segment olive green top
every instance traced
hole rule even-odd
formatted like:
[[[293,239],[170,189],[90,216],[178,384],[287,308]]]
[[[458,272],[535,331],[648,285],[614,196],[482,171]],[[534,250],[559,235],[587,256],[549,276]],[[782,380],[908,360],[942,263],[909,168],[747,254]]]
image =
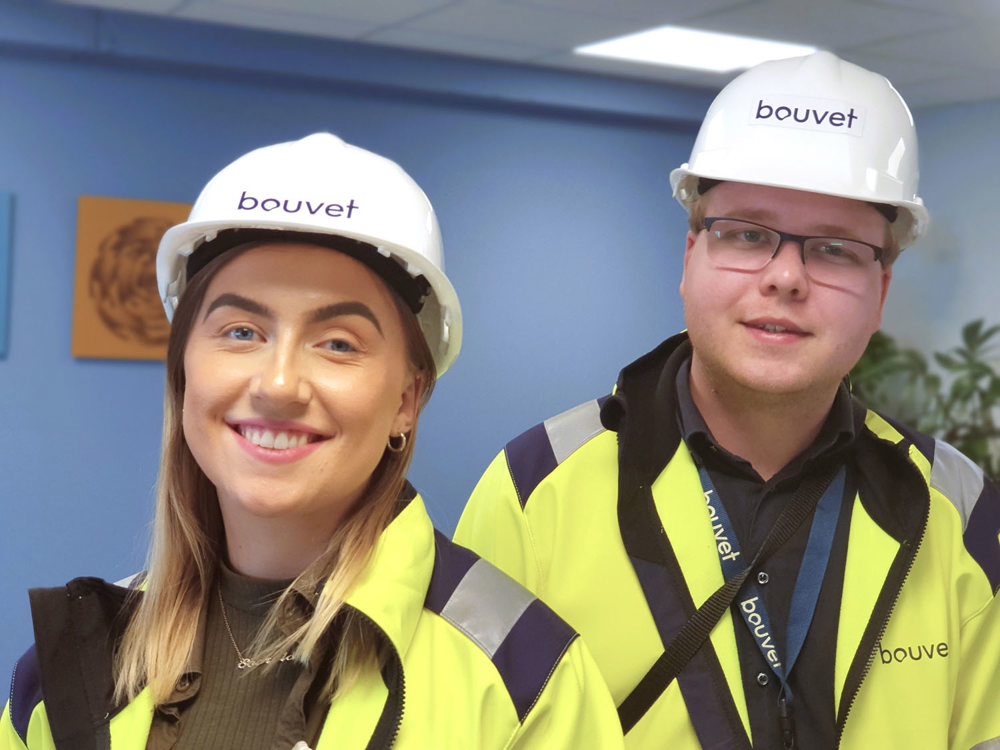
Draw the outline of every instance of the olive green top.
[[[217,575],[217,588],[209,600],[200,634],[202,645],[199,659],[197,642],[188,669],[179,681],[168,702],[157,708],[147,744],[147,750],[268,750],[274,747],[279,720],[302,668],[296,661],[283,662],[268,668],[238,669],[239,657],[225,625],[219,595],[220,591],[233,638],[245,656],[271,605],[291,581],[262,581],[244,577],[222,566]]]

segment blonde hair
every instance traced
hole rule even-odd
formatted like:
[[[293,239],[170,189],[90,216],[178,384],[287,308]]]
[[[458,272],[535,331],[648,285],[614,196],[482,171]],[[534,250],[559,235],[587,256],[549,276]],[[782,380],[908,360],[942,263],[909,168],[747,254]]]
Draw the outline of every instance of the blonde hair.
[[[241,246],[216,257],[192,278],[177,306],[168,342],[162,447],[152,539],[144,585],[135,612],[116,651],[114,665],[116,702],[130,701],[147,685],[156,705],[166,701],[183,672],[195,640],[199,620],[212,593],[217,568],[225,553],[225,534],[215,488],[202,471],[187,446],[181,425],[185,385],[184,356],[187,340],[211,278],[224,265],[252,246]],[[346,610],[341,628],[330,628],[352,586],[360,576],[382,531],[391,522],[412,455],[416,431],[416,421],[402,452],[385,451],[372,476],[366,493],[341,523],[322,553],[274,603],[250,651],[260,660],[292,652],[304,665],[328,637],[337,637],[334,659],[322,693],[328,698],[349,686],[365,667],[384,659],[367,627]],[[420,394],[418,413],[433,391],[436,373],[432,356],[415,315],[395,292],[391,293],[402,320],[410,363]],[[294,624],[293,632],[285,636],[279,635],[278,618],[297,583],[314,586],[326,581],[312,616]]]

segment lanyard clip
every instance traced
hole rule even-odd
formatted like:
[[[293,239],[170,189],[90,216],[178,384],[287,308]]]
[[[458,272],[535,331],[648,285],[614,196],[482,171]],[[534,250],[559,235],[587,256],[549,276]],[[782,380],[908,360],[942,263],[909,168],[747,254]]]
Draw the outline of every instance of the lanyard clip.
[[[791,750],[796,747],[794,722],[792,708],[784,696],[780,696],[778,702],[779,725],[781,730],[783,742],[783,747],[787,750]]]

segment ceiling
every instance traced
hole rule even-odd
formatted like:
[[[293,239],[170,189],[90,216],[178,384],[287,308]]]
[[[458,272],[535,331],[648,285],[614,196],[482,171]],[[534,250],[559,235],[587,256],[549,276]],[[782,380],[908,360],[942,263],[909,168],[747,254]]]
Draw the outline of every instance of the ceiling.
[[[720,89],[731,77],[670,68],[659,68],[573,55],[574,46],[660,25],[669,24],[808,43],[828,50],[889,77],[913,108],[1000,98],[1000,2],[994,0],[340,0],[60,0],[70,4],[265,29],[563,69]]]

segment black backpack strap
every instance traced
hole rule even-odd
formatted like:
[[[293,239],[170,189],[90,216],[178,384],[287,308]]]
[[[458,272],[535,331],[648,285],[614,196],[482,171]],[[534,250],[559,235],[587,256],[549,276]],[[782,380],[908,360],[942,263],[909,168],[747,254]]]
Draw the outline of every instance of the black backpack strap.
[[[91,750],[110,747],[109,721],[118,708],[113,701],[112,655],[117,639],[132,610],[126,603],[129,591],[92,578],[78,578],[61,588],[29,590],[42,689],[54,742],[58,748]]]
[[[828,470],[808,476],[799,487],[790,503],[785,506],[765,540],[748,566],[738,575],[728,581],[711,595],[694,613],[618,709],[623,730],[626,734],[643,716],[701,648],[716,625],[731,605],[750,573],[786,542],[813,511],[820,497],[833,478],[837,467],[833,465]]]
[[[660,521],[649,486],[635,486],[635,495],[620,507],[620,524],[623,540],[663,645],[669,644],[697,609],[674,551]],[[750,743],[715,649],[699,650],[677,678],[679,690],[701,747],[707,750],[750,750]]]

